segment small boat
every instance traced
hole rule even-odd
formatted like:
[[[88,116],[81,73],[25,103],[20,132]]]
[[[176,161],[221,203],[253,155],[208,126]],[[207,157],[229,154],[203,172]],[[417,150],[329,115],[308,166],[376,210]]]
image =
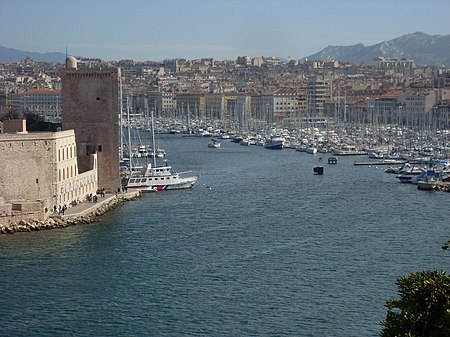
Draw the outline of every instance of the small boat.
[[[328,164],[337,164],[337,158],[335,157],[332,157],[328,158]]]
[[[219,148],[221,147],[221,143],[215,139],[211,139],[208,143],[208,147],[211,148]]]
[[[316,154],[318,152],[317,148],[313,146],[310,146],[306,148],[306,153],[311,154]]]
[[[249,138],[244,138],[240,140],[239,144],[244,146],[248,146],[250,145],[250,141]]]
[[[285,141],[284,137],[283,137],[279,135],[272,135],[267,141],[264,145],[265,148],[270,149],[283,149],[284,147],[284,141]]]
[[[324,169],[324,167],[322,166],[317,166],[313,168],[313,170],[314,174],[319,175],[323,175]]]
[[[368,157],[371,159],[384,159],[385,157],[385,155],[383,153],[379,152],[372,152],[368,154]]]
[[[403,172],[396,176],[400,181],[402,183],[412,183],[418,176],[422,174],[423,170],[417,167],[411,167],[411,168]]]
[[[367,152],[358,148],[359,147],[348,145],[344,145],[339,148],[334,149],[333,151],[333,155],[338,156],[342,156],[361,155],[367,155]]]

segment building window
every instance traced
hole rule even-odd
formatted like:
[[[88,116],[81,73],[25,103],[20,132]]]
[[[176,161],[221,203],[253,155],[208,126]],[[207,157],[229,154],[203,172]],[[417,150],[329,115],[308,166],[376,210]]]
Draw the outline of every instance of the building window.
[[[98,145],[98,152],[102,152],[102,145]]]
[[[96,100],[99,101],[100,101],[100,97],[97,97]]]

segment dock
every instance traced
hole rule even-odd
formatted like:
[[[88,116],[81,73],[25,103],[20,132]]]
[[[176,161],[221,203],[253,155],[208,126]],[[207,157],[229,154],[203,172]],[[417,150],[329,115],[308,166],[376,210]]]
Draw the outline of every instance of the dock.
[[[99,209],[103,207],[107,207],[111,202],[116,201],[125,201],[134,199],[139,197],[141,193],[140,191],[133,191],[131,192],[115,194],[106,194],[104,198],[99,198],[97,202],[83,202],[74,206],[68,208],[65,212],[61,217],[63,219],[68,219],[85,216],[89,214],[93,214]]]
[[[408,162],[407,160],[402,160],[404,161],[398,160],[394,160],[396,161],[390,160],[381,160],[379,161],[361,162],[356,162],[355,160],[354,165],[357,166],[377,166],[384,165],[402,165]]]

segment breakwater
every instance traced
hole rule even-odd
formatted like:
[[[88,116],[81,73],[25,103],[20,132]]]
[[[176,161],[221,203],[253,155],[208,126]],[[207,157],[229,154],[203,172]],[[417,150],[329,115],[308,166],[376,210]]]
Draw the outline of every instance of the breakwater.
[[[19,232],[27,232],[43,230],[47,230],[61,228],[83,224],[87,224],[101,221],[100,216],[112,210],[128,201],[135,200],[141,196],[140,192],[131,192],[133,193],[120,194],[109,197],[98,203],[87,203],[81,204],[72,208],[70,214],[62,216],[58,215],[52,216],[48,219],[44,221],[40,220],[22,220],[16,224],[16,223],[0,225],[0,234],[11,234]]]

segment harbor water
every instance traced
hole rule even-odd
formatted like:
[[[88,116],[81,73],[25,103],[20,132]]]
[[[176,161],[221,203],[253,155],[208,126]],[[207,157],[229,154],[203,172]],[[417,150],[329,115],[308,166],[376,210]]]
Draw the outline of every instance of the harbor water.
[[[139,200],[128,203],[103,216],[101,222],[53,230],[0,236],[0,312],[2,319],[1,336],[292,336],[377,336],[386,315],[385,300],[397,296],[396,279],[413,271],[449,269],[450,255],[440,247],[450,239],[448,193],[418,191],[414,185],[400,183],[381,166],[354,167],[353,162],[362,157],[339,157],[337,165],[328,165],[326,153],[313,155],[292,150],[270,150],[257,146],[242,146],[223,139],[221,149],[207,148],[208,138],[161,135],[159,145],[166,150],[169,163],[178,171],[191,170],[200,177],[192,190],[167,191],[144,194]],[[313,167],[324,165],[324,175],[313,175]]]

